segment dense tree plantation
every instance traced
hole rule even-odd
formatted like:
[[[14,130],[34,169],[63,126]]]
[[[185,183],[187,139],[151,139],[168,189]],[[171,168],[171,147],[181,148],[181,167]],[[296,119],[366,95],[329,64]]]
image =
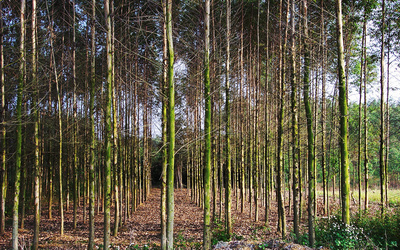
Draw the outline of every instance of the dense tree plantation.
[[[0,248],[68,248],[109,249],[117,246],[130,249],[212,248],[218,241],[249,239],[239,228],[246,216],[246,227],[264,232],[259,242],[276,238],[313,247],[324,245],[336,249],[359,248],[395,248],[400,246],[400,102],[398,98],[400,57],[400,2],[392,0],[343,1],[339,0],[206,0],[202,1],[142,0],[1,0],[0,5],[0,39],[1,89]],[[187,245],[177,245],[183,230],[175,230],[183,198],[202,212],[191,216],[186,225],[197,222],[202,237]],[[154,226],[158,240],[150,246],[132,240],[143,229],[131,226],[140,209],[150,203],[158,221]],[[77,245],[68,244],[78,233],[85,239]],[[49,233],[57,235],[59,245],[50,245]],[[338,234],[346,231],[341,240],[326,240]],[[125,237],[127,243],[115,243]]]

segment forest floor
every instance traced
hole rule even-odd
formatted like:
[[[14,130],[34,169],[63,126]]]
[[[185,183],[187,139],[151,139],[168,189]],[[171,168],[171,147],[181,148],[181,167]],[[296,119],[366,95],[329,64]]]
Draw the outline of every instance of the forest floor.
[[[124,222],[116,237],[111,236],[111,243],[123,250],[129,246],[142,246],[146,245],[150,248],[156,248],[160,246],[160,188],[152,188],[146,201],[138,207],[136,211]],[[73,231],[73,213],[72,204],[65,214],[65,230],[64,235],[60,237],[60,218],[56,204],[53,208],[52,220],[48,218],[48,208],[43,206],[40,227],[40,248],[47,249],[86,249],[88,240],[88,223],[83,221],[82,206],[78,207],[77,228]],[[232,207],[233,231],[236,239],[249,242],[264,242],[271,239],[276,239],[280,237],[277,231],[277,205],[275,201],[272,202],[268,226],[265,225],[263,205],[259,204],[259,221],[254,221],[254,203],[246,202],[242,214],[240,204],[237,208],[235,197],[233,198]],[[203,225],[203,210],[192,201],[186,189],[175,189],[175,202],[174,237],[176,244],[182,248],[186,246],[201,246]],[[32,243],[33,231],[33,211],[28,209],[24,229],[19,230],[20,247],[28,249]],[[100,247],[103,241],[103,213],[99,212],[95,217],[95,244]],[[6,233],[0,236],[0,249],[9,249],[11,245],[11,215],[6,222]],[[291,230],[293,218],[286,205],[288,232]],[[330,211],[336,211],[338,207],[338,198],[335,202],[330,202]],[[301,224],[305,229],[307,222],[304,215]],[[318,211],[319,216],[322,216],[322,205],[320,205]],[[219,203],[217,203],[217,212],[219,212]],[[113,211],[112,216],[111,226],[113,226]],[[252,208],[252,215],[250,218],[250,208]],[[323,204],[320,198],[317,203]],[[306,210],[302,209],[305,215]]]

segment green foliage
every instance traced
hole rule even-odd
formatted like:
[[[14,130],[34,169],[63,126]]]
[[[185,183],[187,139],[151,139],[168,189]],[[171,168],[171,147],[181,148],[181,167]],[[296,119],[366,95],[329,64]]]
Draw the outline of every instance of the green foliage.
[[[219,218],[216,218],[214,221],[214,227],[212,233],[212,245],[214,245],[218,243],[219,241],[223,241],[225,242],[230,241],[231,237],[232,236],[228,234],[225,229],[224,224]]]
[[[340,216],[332,216],[330,219],[326,218],[319,219],[316,223],[315,232],[316,242],[316,246],[323,246],[332,249],[375,249],[379,248],[388,249],[398,249],[400,242],[400,211],[398,210],[392,213],[388,213],[384,216],[367,213],[358,214],[351,218],[351,221],[350,225],[345,225],[342,221]],[[309,244],[308,234],[302,234],[299,239],[299,244],[305,245]]]
[[[126,249],[133,250],[135,249],[140,250],[138,249],[143,250],[147,250],[150,248],[146,245],[142,246],[140,246],[136,244],[134,246],[133,244],[131,245]]]
[[[174,249],[201,249],[202,247],[201,243],[199,242],[195,242],[195,239],[193,238],[187,238],[183,235],[182,231],[180,231],[174,240]]]
[[[368,238],[364,233],[363,228],[360,228],[353,224],[347,225],[343,223],[340,217],[333,216],[330,220],[326,218],[319,220],[316,224],[315,232],[316,242],[316,246],[323,246],[328,247],[331,249],[367,249],[373,246]]]
[[[367,213],[364,213],[360,215],[355,217],[354,224],[358,227],[364,229],[364,233],[374,242],[374,244],[380,248],[389,249],[397,249],[400,245],[400,211],[398,208],[397,210],[384,216],[378,214],[374,216]]]
[[[156,243],[150,244],[146,244],[142,246],[139,246],[141,245],[131,243],[126,249],[129,250],[143,250],[156,249],[160,249],[160,247],[155,244]],[[121,249],[118,247],[114,247],[114,249]]]

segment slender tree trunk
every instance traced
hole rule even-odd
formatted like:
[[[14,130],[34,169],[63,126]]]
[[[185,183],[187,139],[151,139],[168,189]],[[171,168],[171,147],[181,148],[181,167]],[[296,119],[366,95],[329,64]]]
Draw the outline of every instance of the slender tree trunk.
[[[93,250],[94,248],[95,230],[94,219],[95,196],[95,163],[96,159],[95,152],[96,145],[95,130],[95,119],[94,115],[95,109],[94,105],[95,97],[95,87],[96,83],[95,66],[95,54],[96,49],[95,34],[96,5],[96,0],[92,0],[92,5],[91,28],[91,63],[90,96],[90,153],[89,178],[89,238],[88,249]]]
[[[324,214],[326,214],[329,208],[328,207],[329,200],[328,199],[327,177],[326,170],[327,163],[326,158],[326,73],[327,53],[326,44],[327,44],[326,40],[325,19],[324,12],[325,14],[324,1],[322,0],[321,3],[321,21],[322,25],[321,29],[322,41],[322,58],[323,56],[322,63],[322,95],[321,126],[321,160],[322,178],[323,194]]]
[[[19,73],[17,95],[17,106],[16,110],[17,124],[17,132],[16,159],[16,164],[14,172],[14,201],[13,206],[12,241],[12,247],[14,250],[18,250],[18,210],[19,204],[20,182],[21,157],[22,145],[22,105],[25,71],[25,16],[26,2],[25,0],[21,0],[20,19],[20,30],[21,34],[20,43],[20,58]]]
[[[111,139],[112,131],[111,115],[112,103],[112,81],[113,77],[112,74],[113,70],[112,59],[112,38],[111,7],[110,0],[105,0],[104,5],[106,24],[106,43],[107,65],[106,86],[105,93],[106,97],[105,114],[105,164],[103,185],[104,193],[104,236],[104,244],[103,242],[104,249],[109,249],[110,243],[110,216],[111,194],[111,170],[112,160],[111,155],[112,145],[112,137]]]
[[[365,10],[364,8],[364,13],[363,34],[363,41],[364,45],[363,50],[364,62],[363,66],[364,76],[364,82],[359,84],[363,84],[364,96],[364,117],[363,121],[364,133],[363,143],[364,147],[364,190],[365,194],[364,201],[364,209],[367,210],[368,208],[368,178],[369,180],[368,173],[368,141],[367,110],[367,103],[366,86],[368,79],[366,53],[366,40],[367,22]]]
[[[279,100],[278,106],[277,125],[277,151],[276,155],[277,177],[277,190],[276,190],[278,205],[278,230],[280,231],[282,238],[286,238],[286,220],[284,194],[284,189],[283,185],[284,179],[284,172],[283,149],[283,137],[285,106],[285,93],[284,95],[285,84],[283,79],[283,56],[284,56],[282,43],[280,40],[279,45],[280,50],[279,61],[279,66],[280,70],[278,78]],[[282,12],[283,4],[280,0],[280,16],[279,21],[282,17]],[[282,31],[283,29],[280,24],[279,30]]]
[[[385,8],[385,0],[382,0],[381,8],[382,12],[381,29],[381,43],[380,72],[381,76],[380,79],[381,89],[380,112],[380,144],[379,155],[380,177],[380,181],[381,189],[380,187],[381,201],[381,211],[383,215],[386,204],[386,174],[385,159],[386,127],[385,123],[386,119],[385,112],[386,112],[385,95],[385,67],[384,69],[385,61],[385,27],[386,29],[385,20],[386,11]]]
[[[226,40],[227,44],[226,51],[226,74],[225,78],[226,82],[225,91],[226,91],[225,96],[226,100],[225,105],[226,118],[225,123],[226,129],[225,134],[226,138],[225,142],[226,158],[226,175],[225,186],[226,184],[225,193],[225,216],[226,232],[229,236],[232,234],[231,201],[231,156],[230,133],[230,123],[231,119],[230,114],[230,43],[231,29],[230,25],[231,9],[231,0],[226,0],[226,22],[227,27]]]
[[[366,46],[364,43],[364,28],[363,30],[362,38],[361,55],[361,67],[360,76],[359,97],[359,113],[358,122],[359,126],[358,131],[358,163],[357,167],[358,177],[358,200],[359,212],[361,212],[361,192],[362,178],[361,174],[362,156],[362,139],[363,141],[362,130],[363,126],[361,125],[362,123],[362,100],[363,94],[362,96],[363,84],[363,76],[364,70],[363,72],[364,58],[364,47]]]
[[[167,224],[167,249],[173,249],[173,240],[174,218],[174,165],[175,160],[174,156],[175,152],[175,94],[174,71],[174,53],[172,31],[172,0],[167,0],[167,8],[166,27],[168,47],[168,115],[168,122],[167,126],[168,142],[168,156],[167,179]]]
[[[337,0],[336,4],[337,24],[337,33],[338,55],[339,97],[340,125],[340,137],[339,144],[341,152],[341,190],[342,212],[342,222],[348,225],[350,224],[350,208],[349,210],[350,202],[349,191],[350,187],[349,170],[348,145],[348,125],[347,118],[348,120],[347,101],[347,87],[345,83],[344,65],[343,41],[342,18],[342,4],[341,0]]]
[[[265,201],[265,224],[268,228],[269,223],[268,218],[269,220],[270,197],[270,192],[271,184],[269,176],[271,171],[270,169],[271,167],[269,163],[269,132],[270,134],[269,127],[269,118],[268,109],[270,105],[269,102],[269,46],[269,36],[267,36],[266,41],[266,73],[265,80],[266,78],[265,89],[266,100],[265,115],[265,157]],[[270,0],[267,3],[267,21],[266,30],[269,31],[269,8]]]
[[[308,210],[309,241],[310,246],[313,247],[315,243],[315,212],[314,214],[315,206],[314,208],[315,202],[315,163],[314,165],[315,157],[315,150],[313,128],[313,120],[311,106],[309,98],[310,79],[310,52],[308,46],[309,41],[308,38],[308,33],[307,0],[304,0],[303,6],[304,23],[304,44],[303,42],[304,50],[304,77],[303,81],[304,87],[304,102],[307,121],[308,148]]]
[[[56,80],[57,101],[58,113],[58,118],[59,136],[58,163],[59,193],[59,200],[60,222],[60,235],[62,236],[64,233],[64,221],[63,200],[63,188],[62,167],[62,149],[63,141],[62,120],[62,108],[61,93],[58,80]],[[56,66],[54,54],[53,53],[54,64],[54,68],[56,71]],[[55,73],[55,78],[58,79],[56,72]]]
[[[0,181],[1,185],[0,196],[0,235],[4,234],[5,230],[5,205],[7,190],[7,179],[6,156],[6,113],[5,108],[6,110],[5,99],[6,97],[5,92],[4,63],[3,32],[4,34],[3,27],[3,3],[1,0],[0,5],[0,64],[1,70],[0,74],[1,88],[1,144],[1,156]]]
[[[210,181],[211,159],[211,102],[210,79],[210,69],[209,60],[210,46],[209,42],[210,30],[210,0],[205,0],[205,14],[204,18],[205,32],[205,42],[204,65],[204,89],[205,107],[204,130],[205,134],[204,169],[203,175],[204,179],[204,211],[203,246],[204,249],[211,249],[211,230],[210,207]]]
[[[121,209],[122,208],[120,202],[121,198],[119,193],[123,191],[119,187],[121,181],[119,177],[120,172],[122,171],[119,162],[121,161],[118,157],[119,148],[118,145],[118,130],[117,111],[118,113],[117,106],[117,99],[115,78],[114,67],[114,17],[112,17],[112,47],[111,45],[112,53],[112,63],[113,67],[112,74],[112,87],[111,89],[112,93],[111,98],[112,96],[112,123],[113,129],[112,127],[113,135],[113,167],[114,189],[115,194],[114,203],[114,207],[115,211],[114,216],[114,221],[113,236],[117,236],[118,232],[119,225],[121,221],[120,219]],[[111,2],[111,15],[114,16],[114,11],[113,2]]]
[[[292,144],[293,176],[293,186],[292,184],[293,192],[293,226],[296,239],[294,240],[299,241],[299,226],[298,195],[299,189],[298,185],[299,153],[298,130],[298,115],[297,98],[297,94],[296,65],[296,58],[295,35],[295,17],[294,19],[295,11],[295,1],[293,0],[291,2],[291,59],[290,57],[291,63],[291,101],[292,123]]]
[[[162,99],[162,129],[163,153],[162,171],[161,182],[161,202],[160,206],[161,236],[161,247],[163,250],[167,249],[167,223],[166,225],[167,213],[166,209],[167,204],[166,202],[167,188],[166,184],[167,178],[168,154],[167,137],[167,123],[168,115],[167,117],[168,99],[167,97],[168,93],[168,49],[167,26],[167,0],[162,0],[163,14],[163,78],[161,83]]]
[[[36,0],[32,0],[32,81],[35,91],[33,98],[33,102],[34,126],[34,205],[35,209],[34,216],[34,226],[33,249],[38,249],[39,237],[40,213],[40,176],[39,153],[39,109],[38,104],[39,92],[39,88],[37,74],[37,63],[36,34],[37,30],[36,25]]]
[[[73,184],[74,188],[73,193],[73,229],[76,230],[77,222],[77,209],[79,201],[78,198],[78,175],[77,171],[78,165],[78,161],[77,154],[78,156],[77,147],[77,128],[78,130],[77,121],[77,112],[76,89],[76,50],[75,46],[76,42],[75,27],[75,0],[73,0],[72,3],[73,14],[72,27],[73,40],[72,51],[72,63],[73,93],[73,137],[72,135],[73,141],[73,172]]]

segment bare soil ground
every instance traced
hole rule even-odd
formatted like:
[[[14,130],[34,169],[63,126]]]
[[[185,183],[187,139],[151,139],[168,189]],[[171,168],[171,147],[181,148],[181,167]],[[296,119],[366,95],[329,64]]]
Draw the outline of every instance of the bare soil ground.
[[[153,188],[150,192],[150,194],[146,201],[138,207],[136,211],[124,222],[117,236],[111,237],[111,241],[114,246],[119,246],[122,250],[132,244],[141,246],[146,245],[150,247],[160,246],[160,188]],[[88,222],[83,222],[82,205],[78,209],[78,218],[77,229],[73,231],[73,215],[72,206],[65,213],[65,232],[63,236],[60,236],[60,221],[57,206],[53,206],[53,219],[48,218],[48,209],[43,206],[40,228],[40,248],[47,249],[86,249],[88,240]],[[237,210],[235,197],[232,204],[232,209],[234,225],[233,233],[243,240],[259,242],[281,237],[277,232],[277,206],[275,201],[272,202],[268,225],[264,221],[265,208],[259,203],[259,220],[254,222],[254,201],[252,204],[248,201],[245,202],[244,210],[241,214],[240,202]],[[186,189],[175,189],[175,217],[174,234],[175,238],[184,241],[200,243],[202,241],[203,219],[203,209],[198,206],[191,199]],[[24,229],[19,229],[20,246],[28,248],[32,244],[33,230],[33,211],[28,209]],[[6,225],[6,233],[0,236],[0,249],[11,249],[11,218],[8,218]],[[96,226],[96,236],[95,243],[98,247],[102,245],[103,229],[103,213],[99,213],[96,217],[95,228]],[[288,227],[288,233],[291,230],[293,218],[288,206],[286,206]],[[306,210],[303,208],[303,218],[301,223],[304,228],[306,224]],[[336,203],[331,201],[331,211],[335,211],[338,204],[336,199]],[[318,214],[322,216],[322,206],[318,206]],[[217,214],[219,211],[219,203],[217,203]],[[252,215],[250,218],[250,206],[252,209]],[[113,212],[112,217],[111,225],[113,225]],[[320,205],[322,200],[317,200]]]

